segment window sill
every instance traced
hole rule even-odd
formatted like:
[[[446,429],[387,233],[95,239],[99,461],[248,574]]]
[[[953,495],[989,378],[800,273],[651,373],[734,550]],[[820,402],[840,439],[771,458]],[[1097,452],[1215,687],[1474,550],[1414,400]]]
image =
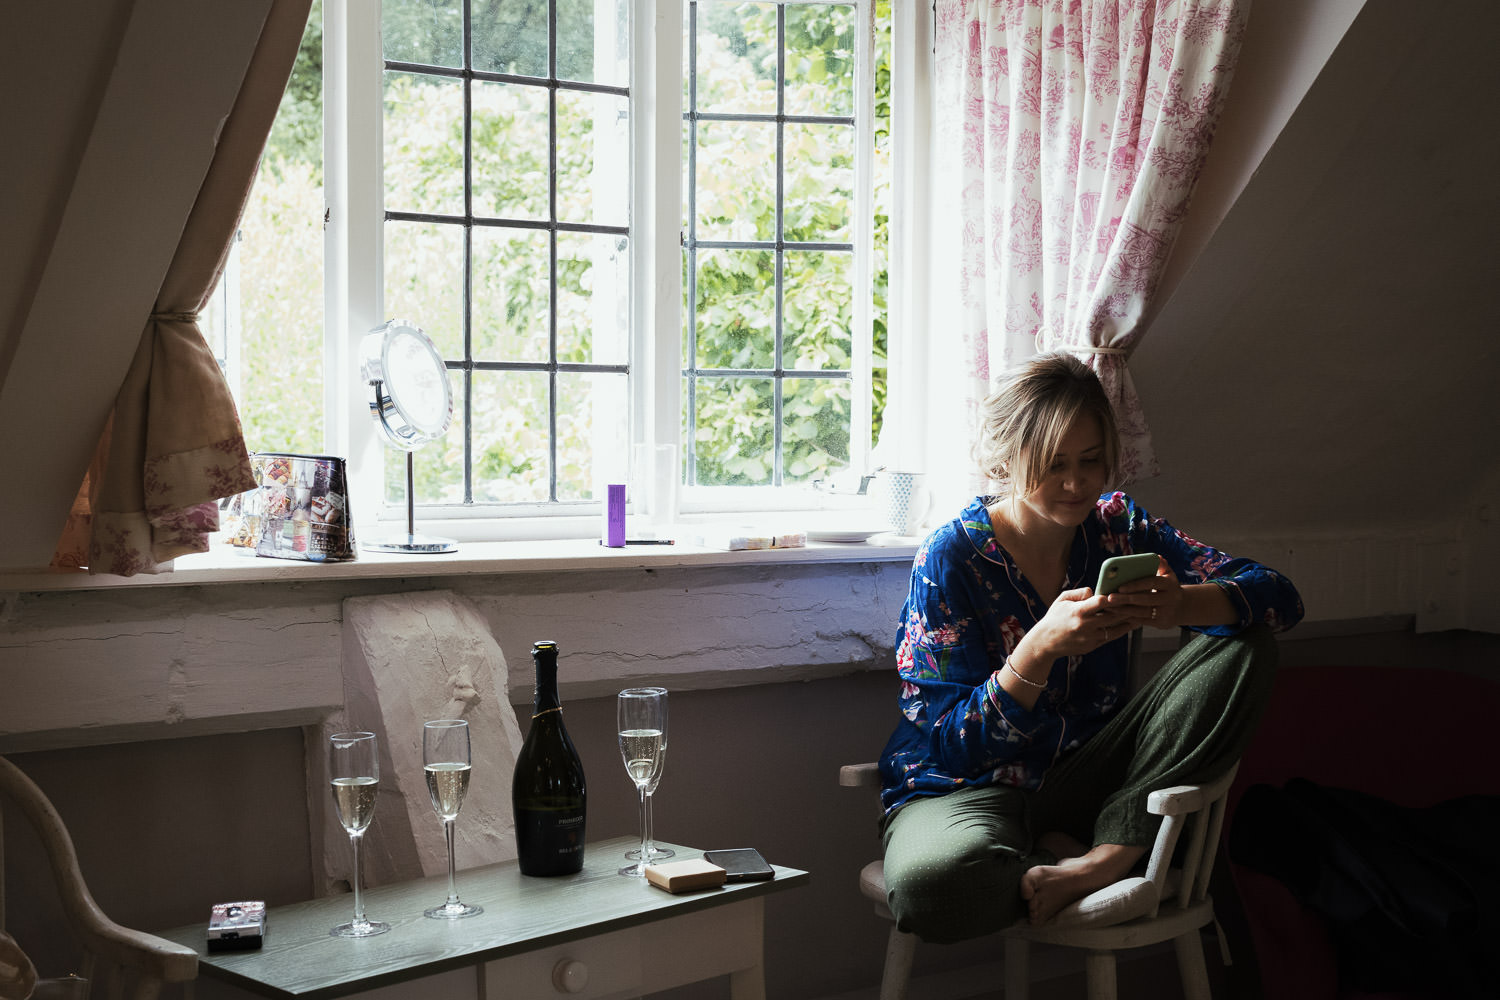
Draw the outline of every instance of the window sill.
[[[879,534],[859,543],[808,542],[804,547],[733,551],[680,542],[670,545],[632,545],[614,549],[601,546],[596,539],[526,540],[491,542],[460,542],[456,552],[431,555],[410,555],[361,550],[354,562],[324,563],[257,557],[247,551],[216,542],[208,553],[179,557],[172,572],[124,577],[68,569],[0,570],[0,592],[84,591],[134,587],[162,587],[271,582],[310,582],[335,580],[452,577],[537,572],[585,572],[647,568],[910,562],[920,542],[916,538]]]

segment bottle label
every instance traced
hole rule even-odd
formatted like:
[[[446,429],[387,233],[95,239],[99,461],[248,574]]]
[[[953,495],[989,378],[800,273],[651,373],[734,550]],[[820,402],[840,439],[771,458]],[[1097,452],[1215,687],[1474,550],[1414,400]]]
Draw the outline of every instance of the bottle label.
[[[515,814],[517,847],[521,871],[528,875],[552,875],[573,873],[582,869],[585,834],[585,811],[575,803],[568,806],[548,807],[516,807]]]

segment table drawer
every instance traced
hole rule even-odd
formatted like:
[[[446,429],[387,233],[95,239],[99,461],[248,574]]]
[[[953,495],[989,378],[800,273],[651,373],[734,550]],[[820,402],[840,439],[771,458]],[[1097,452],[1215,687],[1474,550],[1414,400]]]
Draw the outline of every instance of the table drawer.
[[[623,930],[485,963],[480,970],[479,1000],[538,1000],[551,997],[568,997],[577,1000],[603,1000],[607,998],[639,995],[642,991],[641,935],[650,931],[641,927]]]
[[[479,1000],[540,1000],[569,997],[581,1000],[613,1000],[644,995],[717,976],[747,977],[742,986],[732,983],[732,996],[764,997],[759,973],[763,951],[763,907],[761,899],[755,898],[608,933],[483,964],[479,976]]]

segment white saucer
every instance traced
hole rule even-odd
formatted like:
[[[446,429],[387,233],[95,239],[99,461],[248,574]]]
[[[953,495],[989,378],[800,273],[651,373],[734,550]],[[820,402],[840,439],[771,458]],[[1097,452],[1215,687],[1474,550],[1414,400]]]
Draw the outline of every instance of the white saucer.
[[[808,541],[840,543],[861,543],[867,541],[871,536],[885,532],[885,528],[864,529],[835,528],[813,529],[805,531]]]

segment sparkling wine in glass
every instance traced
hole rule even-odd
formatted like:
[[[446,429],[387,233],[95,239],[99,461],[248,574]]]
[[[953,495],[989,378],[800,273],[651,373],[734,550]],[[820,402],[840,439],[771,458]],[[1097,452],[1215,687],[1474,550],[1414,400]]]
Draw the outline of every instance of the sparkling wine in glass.
[[[645,801],[646,863],[651,864],[676,856],[672,848],[665,848],[657,844],[654,839],[654,823],[653,804],[654,794],[659,784],[664,768],[664,762],[667,745],[666,733],[664,732],[659,758],[653,779],[647,788]],[[625,853],[626,860],[639,860],[642,856],[640,848],[634,848]]]
[[[448,895],[446,903],[423,911],[426,917],[439,919],[468,917],[484,912],[480,906],[462,903],[456,891],[455,868],[455,822],[468,788],[471,766],[469,727],[467,720],[445,719],[425,722],[423,732],[424,773],[431,803],[443,825],[446,840],[448,867]]]
[[[657,687],[626,689],[617,695],[617,714],[619,745],[627,773],[637,787],[640,803],[641,846],[638,862],[620,869],[619,874],[642,877],[650,860],[647,827],[647,792],[660,778],[666,742],[667,722],[667,690]]]
[[[373,819],[379,780],[379,763],[376,735],[370,732],[333,733],[329,746],[329,762],[333,797],[340,823],[349,834],[353,852],[353,871],[354,913],[352,921],[334,926],[329,934],[340,937],[369,937],[390,931],[389,923],[367,920],[363,907],[359,848],[363,834]]]

